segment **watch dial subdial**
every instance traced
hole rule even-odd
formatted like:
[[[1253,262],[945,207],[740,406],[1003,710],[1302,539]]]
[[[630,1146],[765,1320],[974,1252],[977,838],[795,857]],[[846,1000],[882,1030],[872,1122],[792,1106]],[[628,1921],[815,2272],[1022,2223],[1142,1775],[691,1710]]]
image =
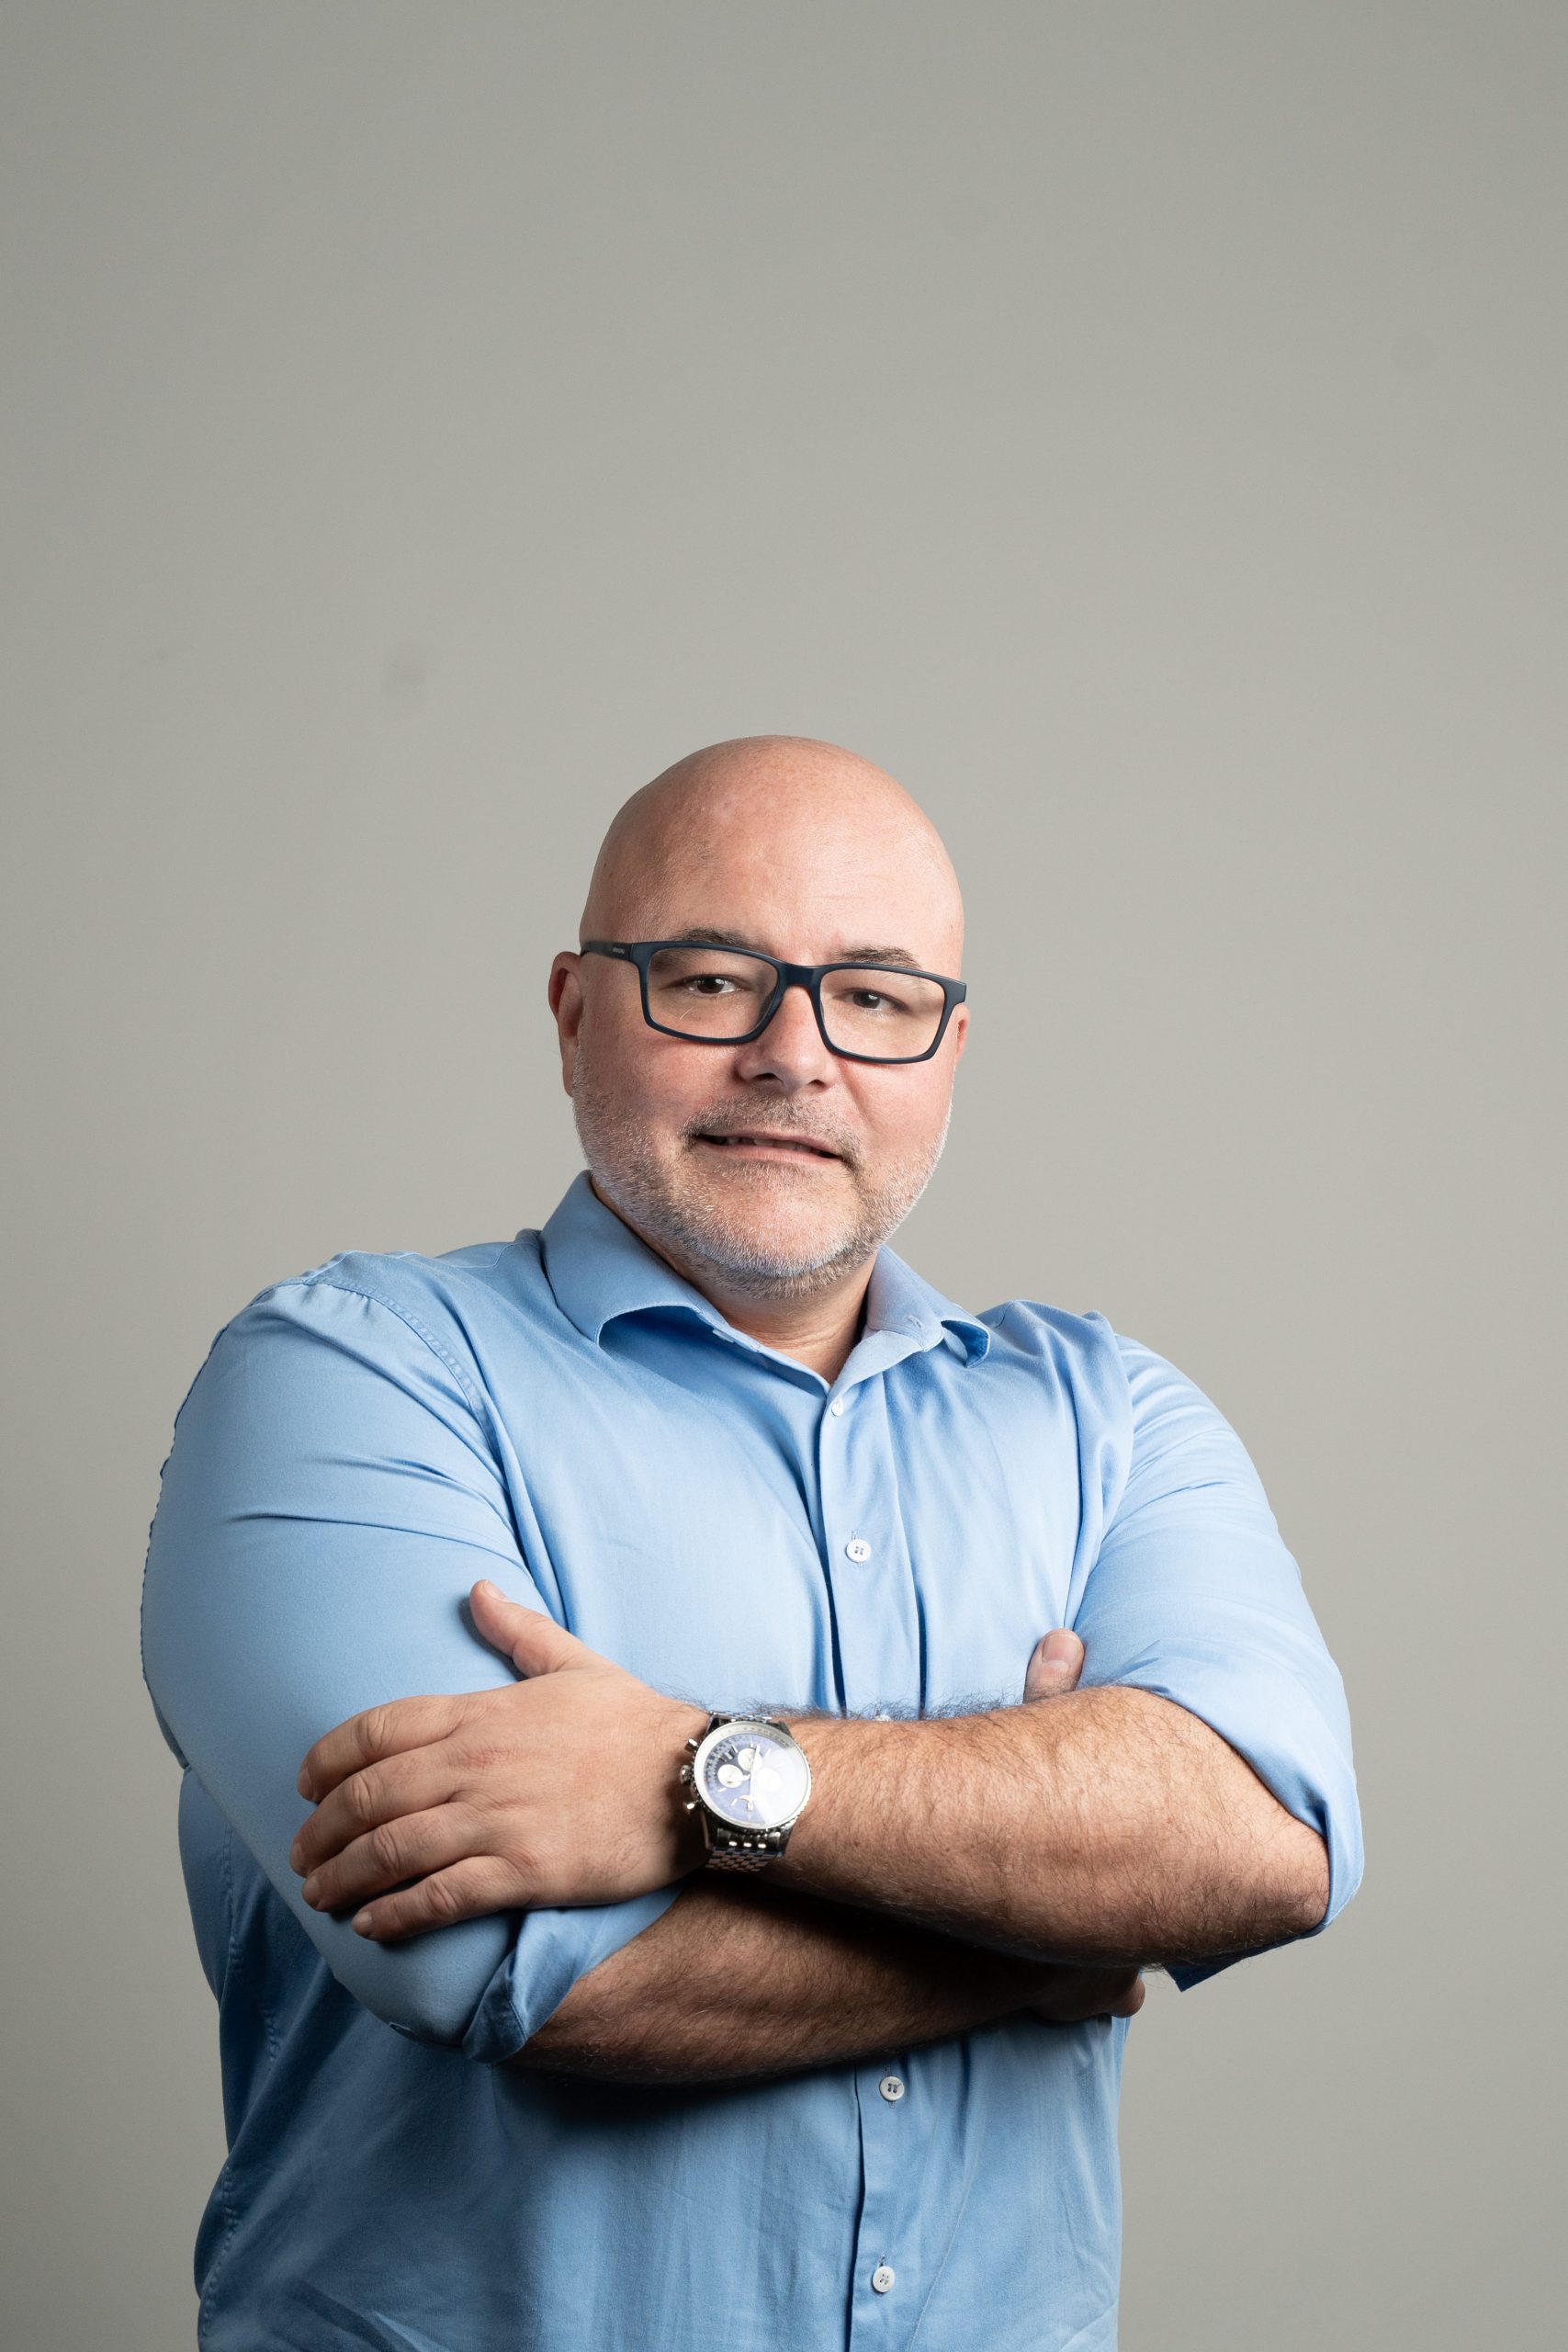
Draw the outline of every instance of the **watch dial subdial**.
[[[761,1831],[792,1820],[804,1803],[810,1781],[805,1758],[798,1747],[750,1727],[734,1733],[720,1733],[699,1763],[703,1793],[708,1804],[725,1819],[744,1830]]]

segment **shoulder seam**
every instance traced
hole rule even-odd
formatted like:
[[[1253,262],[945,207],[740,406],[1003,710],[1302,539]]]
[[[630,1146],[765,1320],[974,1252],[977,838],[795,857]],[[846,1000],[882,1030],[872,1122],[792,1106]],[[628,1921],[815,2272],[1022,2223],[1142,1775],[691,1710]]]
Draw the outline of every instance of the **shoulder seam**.
[[[409,1329],[441,1362],[457,1383],[472,1410],[490,1430],[493,1440],[495,1434],[488,1405],[480,1394],[472,1387],[462,1370],[438,1340],[411,1312],[390,1300],[360,1285],[321,1273],[296,1278],[299,1287],[331,1287],[347,1295],[359,1296],[390,1313]],[[293,1285],[280,1283],[274,1288],[286,1288]]]

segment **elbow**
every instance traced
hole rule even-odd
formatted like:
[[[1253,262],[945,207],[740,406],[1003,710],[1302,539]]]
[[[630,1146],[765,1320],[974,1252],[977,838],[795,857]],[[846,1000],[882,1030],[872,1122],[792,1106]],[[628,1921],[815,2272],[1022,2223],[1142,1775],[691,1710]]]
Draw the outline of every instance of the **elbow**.
[[[439,1987],[424,1997],[425,1988],[412,1988],[412,1996],[390,2004],[384,1999],[361,2002],[382,2022],[405,2038],[428,2046],[459,2050],[463,2046],[472,2021],[471,2013],[441,1997]]]
[[[1310,1928],[1314,1929],[1325,1924],[1331,1895],[1332,1884],[1330,1860],[1326,1840],[1314,1831],[1312,1835],[1312,1864],[1309,1885],[1305,1894]]]
[[[1215,1915],[1203,1921],[1202,1931],[1213,1950],[1266,1951],[1313,1934],[1325,1924],[1332,1894],[1329,1852],[1323,1836],[1280,1809],[1280,1817],[1261,1853],[1235,1857],[1223,1889],[1217,1882],[1210,1890]]]
[[[1330,1859],[1326,1840],[1314,1830],[1305,1833],[1310,1852],[1304,1867],[1302,1898],[1306,1917],[1303,1933],[1314,1931],[1325,1923],[1331,1898],[1332,1883]]]
[[[509,1956],[516,1922],[506,1915],[493,1915],[448,1927],[401,1942],[378,1946],[345,1929],[355,1948],[323,1953],[340,1984],[366,2008],[403,2037],[431,2046],[471,2051],[474,2030],[491,1996],[493,1981]]]
[[[1292,1815],[1289,1819],[1289,1836],[1283,1839],[1276,1894],[1284,1934],[1292,1938],[1310,1935],[1325,1925],[1331,1897],[1331,1872],[1328,1848],[1323,1836]]]

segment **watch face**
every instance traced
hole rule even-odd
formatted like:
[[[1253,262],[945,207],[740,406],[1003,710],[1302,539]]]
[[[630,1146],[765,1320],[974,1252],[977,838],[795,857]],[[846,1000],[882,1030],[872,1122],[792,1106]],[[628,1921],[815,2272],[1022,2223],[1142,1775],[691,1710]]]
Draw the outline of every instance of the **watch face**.
[[[695,1761],[695,1776],[704,1799],[712,1809],[740,1830],[761,1831],[792,1821],[801,1809],[809,1789],[809,1769],[802,1750],[793,1742],[786,1744],[765,1726],[748,1721],[723,1726],[706,1738]]]

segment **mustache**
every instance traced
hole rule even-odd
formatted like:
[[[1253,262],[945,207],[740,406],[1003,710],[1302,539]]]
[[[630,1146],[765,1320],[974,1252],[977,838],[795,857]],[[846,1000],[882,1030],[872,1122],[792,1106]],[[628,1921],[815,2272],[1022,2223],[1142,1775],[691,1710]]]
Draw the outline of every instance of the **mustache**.
[[[721,1136],[748,1133],[775,1135],[785,1140],[798,1140],[813,1144],[837,1156],[852,1168],[859,1162],[853,1144],[840,1133],[801,1118],[759,1117],[752,1110],[737,1108],[733,1113],[719,1111],[690,1121],[682,1131],[683,1137],[691,1141],[700,1136]]]

